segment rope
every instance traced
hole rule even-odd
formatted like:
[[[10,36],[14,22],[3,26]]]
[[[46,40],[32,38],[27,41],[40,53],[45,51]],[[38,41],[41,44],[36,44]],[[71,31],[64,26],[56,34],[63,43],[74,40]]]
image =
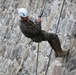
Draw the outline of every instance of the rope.
[[[38,67],[38,62],[39,50],[39,42],[38,44],[37,55],[36,67],[36,75],[37,75]]]
[[[51,56],[52,50],[51,50],[49,55],[49,59],[46,70],[45,71],[45,75],[47,75],[47,72],[50,64]]]
[[[60,20],[62,13],[63,8],[65,1],[66,0],[63,0],[62,8],[61,9],[59,18],[56,29],[56,33],[57,33],[59,26]]]
[[[39,16],[41,18],[43,14],[46,4],[46,1],[48,0],[44,0],[43,4],[42,8],[43,7],[41,10],[41,12]],[[38,67],[38,62],[39,50],[39,44],[38,42],[38,46],[37,55],[36,66],[36,75],[37,75]]]
[[[48,0],[44,0],[43,3],[40,15],[37,17],[40,17],[41,18],[44,12],[44,10],[46,6],[46,1]],[[47,15],[46,12],[45,14]]]
[[[62,12],[65,1],[66,0],[63,0],[63,2],[60,14],[59,18],[56,29],[56,33],[57,33],[60,21],[60,19]],[[49,55],[49,60],[47,66],[45,73],[45,75],[47,75],[47,73],[50,63],[52,50],[51,51]]]

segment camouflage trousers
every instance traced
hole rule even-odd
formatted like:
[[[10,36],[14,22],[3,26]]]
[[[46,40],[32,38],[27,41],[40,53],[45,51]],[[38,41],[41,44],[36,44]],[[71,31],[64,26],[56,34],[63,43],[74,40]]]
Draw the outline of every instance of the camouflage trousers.
[[[61,53],[62,49],[61,46],[60,41],[57,35],[53,33],[49,33],[43,30],[41,30],[41,33],[36,36],[32,39],[34,42],[38,42],[38,43],[42,41],[48,41],[48,42],[52,48],[52,50],[53,48],[56,53],[60,51]]]

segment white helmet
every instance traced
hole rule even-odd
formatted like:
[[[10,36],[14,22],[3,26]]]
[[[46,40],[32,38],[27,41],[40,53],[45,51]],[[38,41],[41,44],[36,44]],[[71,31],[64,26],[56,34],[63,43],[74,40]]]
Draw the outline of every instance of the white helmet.
[[[20,8],[18,11],[19,16],[23,17],[27,17],[29,15],[27,10],[24,8]]]

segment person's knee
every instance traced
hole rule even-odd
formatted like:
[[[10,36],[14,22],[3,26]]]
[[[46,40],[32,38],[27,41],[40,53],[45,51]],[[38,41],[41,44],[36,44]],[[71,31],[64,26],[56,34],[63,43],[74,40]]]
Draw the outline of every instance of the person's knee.
[[[51,34],[53,39],[58,38],[58,35],[54,33]]]

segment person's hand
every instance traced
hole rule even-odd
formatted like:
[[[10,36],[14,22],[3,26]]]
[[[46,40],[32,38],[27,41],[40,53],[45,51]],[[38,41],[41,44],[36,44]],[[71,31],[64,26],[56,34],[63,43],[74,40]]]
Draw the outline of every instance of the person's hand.
[[[41,18],[38,18],[38,20],[37,18],[35,22],[42,22]]]
[[[34,23],[35,25],[40,22],[41,23],[42,22],[41,18],[37,18],[39,19],[36,19]]]

